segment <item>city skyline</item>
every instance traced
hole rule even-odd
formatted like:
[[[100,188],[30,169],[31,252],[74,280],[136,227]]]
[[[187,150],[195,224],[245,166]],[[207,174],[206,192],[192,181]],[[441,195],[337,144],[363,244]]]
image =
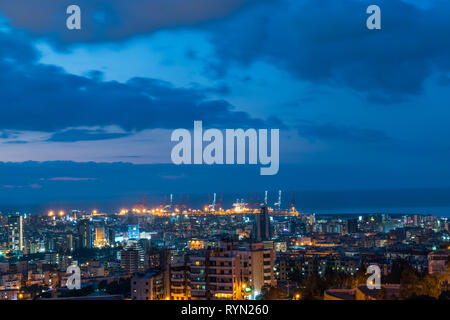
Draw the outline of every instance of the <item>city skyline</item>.
[[[293,206],[290,210],[273,209],[259,202],[247,204],[238,203],[232,211],[223,211],[217,198],[203,211],[191,211],[188,206],[170,205],[146,209],[144,196],[132,209],[110,214],[94,211],[50,212],[46,215],[0,215],[0,242],[0,300],[124,300],[364,300],[448,299],[450,240],[448,219],[421,215],[370,214],[357,216],[351,215],[321,215],[298,213]]]

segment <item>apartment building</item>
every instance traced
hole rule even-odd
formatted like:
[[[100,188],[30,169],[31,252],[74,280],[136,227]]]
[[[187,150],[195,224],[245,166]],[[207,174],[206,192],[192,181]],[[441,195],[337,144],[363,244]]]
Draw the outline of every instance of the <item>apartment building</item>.
[[[141,273],[134,276],[131,280],[131,298],[134,300],[161,300],[165,299],[164,280],[164,276],[162,272],[150,272],[148,273]]]

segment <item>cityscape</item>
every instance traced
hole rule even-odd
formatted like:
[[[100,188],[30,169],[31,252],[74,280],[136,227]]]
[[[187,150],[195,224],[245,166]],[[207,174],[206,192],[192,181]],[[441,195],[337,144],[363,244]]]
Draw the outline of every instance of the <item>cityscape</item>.
[[[101,318],[108,319],[104,311],[125,311],[125,317],[154,314],[160,309],[166,318],[189,319],[255,317],[259,320],[285,318],[289,309],[300,318],[309,305],[317,318],[325,311],[348,318],[380,312],[380,318],[405,318],[406,303],[420,308],[418,301],[431,301],[430,313],[439,304],[448,310],[450,287],[450,0],[159,0],[0,0],[0,303],[33,313],[25,319],[40,315],[61,317],[79,310],[80,318],[95,317],[84,305],[109,303],[108,307],[95,308]],[[393,304],[400,313],[398,317],[375,305]],[[63,313],[54,312],[49,303],[68,304]],[[46,310],[16,307],[18,304],[33,304]],[[356,304],[366,309],[356,313]]]
[[[120,208],[117,212],[105,213],[100,210],[53,210],[40,214],[2,213],[0,235],[0,299],[5,300],[240,300],[371,300],[450,299],[450,235],[448,218],[417,214],[341,214],[327,215],[302,212],[296,208],[294,192],[291,203],[283,204],[280,189],[277,202],[269,205],[266,192],[252,193],[248,200],[237,199],[231,208],[222,208],[222,195],[210,194],[208,202],[200,209],[190,208],[186,202],[174,201],[174,194],[167,195],[165,202],[157,207],[147,207],[145,194],[130,208]],[[379,266],[381,283],[379,288],[368,288],[368,266]],[[70,266],[79,268],[79,287],[73,287]]]

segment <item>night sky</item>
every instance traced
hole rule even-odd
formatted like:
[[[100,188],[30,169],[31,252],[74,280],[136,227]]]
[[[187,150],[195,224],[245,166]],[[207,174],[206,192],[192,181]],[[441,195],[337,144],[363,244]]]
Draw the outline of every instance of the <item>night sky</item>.
[[[155,194],[155,200],[165,193],[245,192],[271,190],[274,197],[276,189],[303,192],[303,201],[308,210],[375,209],[416,207],[419,212],[434,212],[435,207],[450,207],[450,1],[398,0],[378,1],[352,0],[134,0],[62,0],[2,0],[0,9],[0,208],[37,210],[48,205],[126,205],[143,193]],[[206,128],[280,128],[280,170],[277,176],[260,177],[259,166],[177,166],[170,163],[171,133],[176,128],[192,129],[194,120],[201,120]],[[67,30],[66,25],[66,7],[72,4],[80,5],[82,12],[82,30]],[[382,30],[368,30],[366,9],[369,4],[379,4],[382,14]]]

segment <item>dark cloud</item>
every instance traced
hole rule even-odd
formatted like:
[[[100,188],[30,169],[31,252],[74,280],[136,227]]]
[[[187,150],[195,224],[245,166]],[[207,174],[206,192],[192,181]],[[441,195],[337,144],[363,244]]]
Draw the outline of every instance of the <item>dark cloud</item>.
[[[208,89],[193,89],[177,88],[166,82],[155,79],[143,78],[134,78],[125,83],[102,81],[101,73],[91,72],[89,77],[78,76],[66,73],[62,68],[38,63],[37,54],[21,37],[15,37],[15,33],[0,33],[0,102],[0,130],[7,129],[52,132],[57,132],[49,140],[54,141],[69,141],[88,140],[100,138],[105,139],[123,136],[119,134],[112,135],[99,132],[71,131],[59,132],[66,128],[116,125],[129,132],[153,128],[163,128],[192,127],[193,120],[203,120],[206,125],[220,127],[231,126],[248,127],[246,126],[259,127],[266,125],[264,121],[252,118],[245,112],[235,110],[234,106],[223,100],[209,100],[208,95],[212,92],[226,92],[227,87]]]
[[[25,29],[35,35],[52,39],[55,44],[61,46],[77,42],[99,42],[114,41],[152,32],[156,30],[188,27],[208,32],[216,49],[216,56],[211,64],[217,77],[225,76],[231,64],[250,64],[259,60],[263,60],[288,71],[299,78],[311,81],[346,86],[367,93],[370,101],[376,103],[397,103],[408,95],[420,94],[424,80],[435,70],[450,71],[450,44],[447,40],[450,36],[450,2],[443,0],[434,1],[428,8],[420,8],[401,0],[381,0],[376,3],[382,8],[382,30],[368,30],[365,25],[367,17],[366,9],[372,2],[368,0],[351,0],[340,2],[333,0],[282,0],[278,1],[262,0],[140,0],[135,3],[127,3],[121,0],[81,0],[77,2],[83,9],[83,29],[79,31],[70,31],[65,28],[65,9],[72,1],[43,0],[39,1],[17,0],[0,2],[0,10],[11,22],[13,26]],[[16,48],[12,51],[24,56],[37,54],[28,48]],[[195,51],[191,50],[186,53],[189,58],[196,59]],[[15,42],[13,46],[25,46]]]
[[[29,141],[23,140],[10,140],[12,141],[8,141],[4,142],[7,144],[25,144],[29,143]]]
[[[87,141],[102,140],[115,139],[125,137],[131,135],[128,133],[114,133],[106,132],[103,130],[97,130],[75,129],[71,129],[69,130],[61,131],[53,134],[47,141],[56,142],[68,142]]]
[[[405,96],[419,94],[422,90],[424,80],[435,70],[450,71],[450,19],[450,1],[436,1],[430,9],[420,9],[401,0],[378,1],[382,14],[382,30],[367,30],[366,25],[366,8],[372,1],[350,0],[346,1],[324,0],[285,0],[250,8],[237,14],[228,20],[208,24],[219,60],[215,65],[217,77],[224,76],[230,65],[236,64],[247,65],[259,60],[266,61],[287,71],[301,79],[340,86],[347,86],[362,92],[376,94],[380,102],[396,102]]]
[[[203,22],[222,18],[247,6],[265,0],[137,0],[133,1],[113,0],[79,0],[75,1],[69,0],[42,0],[36,1],[22,0],[0,1],[0,11],[11,23],[15,27],[25,29],[37,36],[49,38],[57,44],[68,44],[76,42],[102,42],[119,40],[146,33],[168,28],[183,27],[194,25]],[[66,29],[66,20],[68,16],[66,12],[67,7],[76,3],[82,10],[82,29],[74,31]]]
[[[54,177],[47,179],[50,181],[70,181],[68,182],[75,181],[91,181],[96,180],[96,178],[92,178],[78,177]],[[42,182],[42,179],[41,180]]]
[[[0,138],[3,139],[7,139],[11,137],[12,136],[11,133],[5,132],[1,132],[0,134]]]

